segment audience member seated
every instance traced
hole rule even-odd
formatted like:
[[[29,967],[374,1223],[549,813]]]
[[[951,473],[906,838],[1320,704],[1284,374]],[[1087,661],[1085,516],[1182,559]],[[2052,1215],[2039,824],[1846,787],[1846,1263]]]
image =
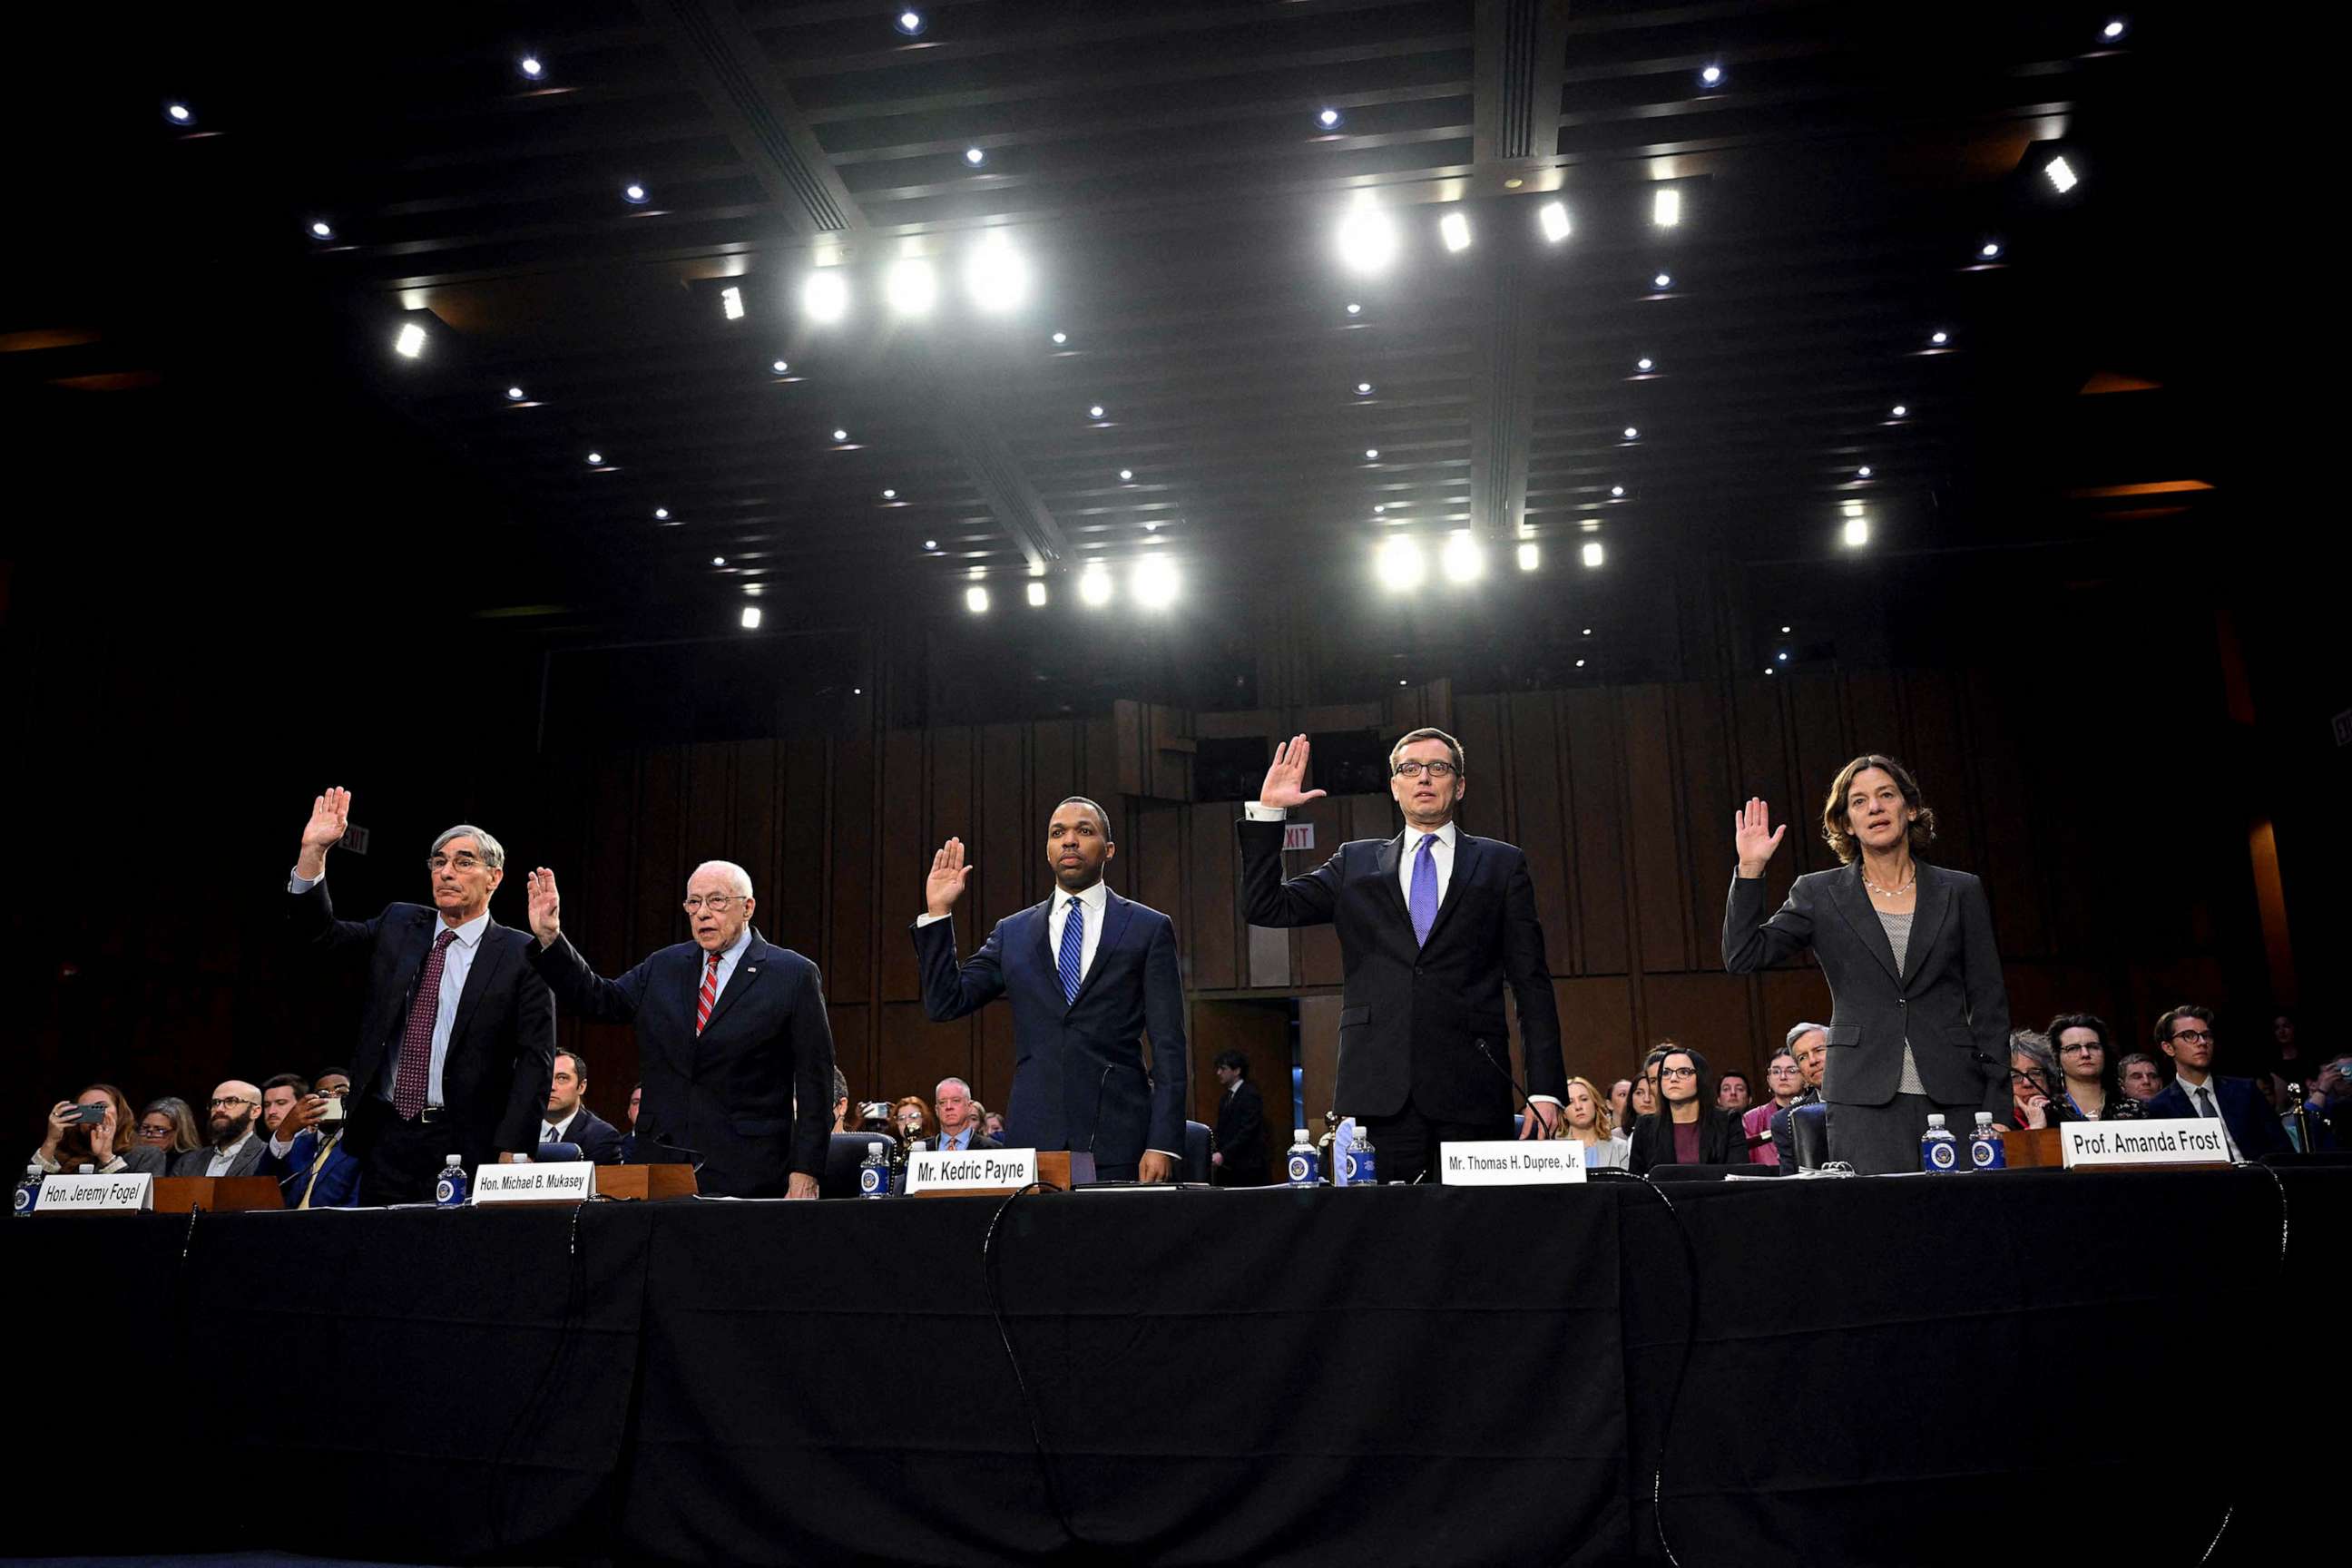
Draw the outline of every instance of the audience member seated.
[[[936,1132],[937,1125],[929,1108],[919,1097],[907,1096],[895,1102],[890,1110],[890,1121],[901,1141],[910,1142],[929,1138]]]
[[[2289,1109],[2283,1121],[2291,1146],[2302,1152],[2336,1152],[2352,1151],[2352,1056],[2324,1065],[2314,1078],[2299,1105]]]
[[[898,1132],[890,1104],[877,1100],[860,1102],[856,1124],[853,1131],[863,1132],[880,1132],[898,1138]]]
[[[1766,1071],[1769,1100],[1741,1113],[1741,1125],[1750,1163],[1776,1166],[1780,1163],[1778,1150],[1773,1145],[1770,1130],[1773,1115],[1794,1105],[1803,1091],[1802,1078],[1793,1051],[1785,1045],[1773,1052]]]
[[[2159,1095],[2166,1086],[2158,1059],[2145,1053],[2132,1053],[2123,1057],[2119,1063],[2119,1086],[2124,1096],[2144,1104]]]
[[[1563,1113],[1553,1132],[1555,1140],[1576,1142],[1582,1146],[1582,1161],[1588,1168],[1625,1169],[1629,1156],[1628,1144],[1613,1137],[1608,1110],[1597,1087],[1585,1078],[1574,1077],[1568,1079],[1563,1100]]]
[[[837,1135],[856,1131],[847,1123],[852,1109],[845,1078],[837,1065],[833,1068],[832,1133]]]
[[[1752,1089],[1747,1075],[1738,1069],[1727,1069],[1718,1082],[1715,1102],[1717,1108],[1744,1113],[1753,1101]]]
[[[1630,1146],[1633,1131],[1643,1118],[1654,1114],[1658,1105],[1654,1061],[1645,1064],[1629,1082],[1628,1096],[1628,1116],[1614,1122],[1613,1140]]]
[[[2082,1013],[2062,1015],[2052,1021],[2047,1033],[2063,1078],[2060,1111],[2064,1121],[2141,1120],[2145,1113],[2139,1101],[2123,1093],[2110,1065],[2109,1027],[2096,1016]]]
[[[2013,1124],[2019,1128],[2042,1129],[2057,1123],[2061,1117],[2053,1108],[2062,1077],[2047,1037],[2032,1030],[2016,1030],[2011,1034],[2011,1060],[2009,1079],[2013,1099]]]
[[[256,1173],[278,1178],[284,1205],[288,1209],[319,1209],[357,1206],[360,1199],[362,1163],[341,1146],[345,1122],[325,1121],[329,1103],[348,1103],[350,1077],[338,1069],[320,1074],[319,1087],[294,1102],[270,1136]]]
[[[2159,1047],[2174,1060],[2174,1083],[2145,1105],[2147,1115],[2154,1118],[2200,1117],[2221,1120],[2235,1159],[2251,1160],[2268,1153],[2289,1152],[2289,1145],[2278,1117],[2267,1108],[2251,1079],[2220,1077],[2211,1072],[2218,1046],[2213,1012],[2200,1005],[2183,1005],[2168,1012],[2158,1021],[2155,1033]]]
[[[1629,1167],[1635,1174],[1645,1174],[1662,1165],[1719,1164],[1747,1162],[1738,1115],[1715,1106],[1706,1060],[1698,1051],[1676,1046],[1664,1051],[1656,1065],[1658,1089],[1664,1110],[1643,1117],[1637,1124],[1631,1143]]]
[[[287,1073],[275,1076],[263,1082],[259,1098],[261,1102],[261,1130],[266,1138],[276,1134],[281,1120],[296,1101],[311,1091],[311,1086],[299,1074]]]
[[[142,1145],[163,1153],[167,1161],[202,1146],[202,1138],[193,1109],[183,1100],[175,1096],[165,1096],[153,1100],[142,1111],[137,1137]]]
[[[550,1093],[538,1140],[540,1143],[570,1142],[578,1145],[585,1158],[596,1164],[614,1164],[622,1161],[622,1133],[583,1103],[588,1080],[585,1058],[575,1051],[559,1050],[553,1054]]]
[[[991,1138],[1002,1145],[1005,1137],[1004,1122],[1002,1113],[988,1111],[982,1119],[982,1130]]]
[[[46,1136],[27,1163],[38,1163],[46,1173],[75,1173],[86,1163],[97,1173],[165,1174],[167,1161],[162,1151],[141,1144],[133,1134],[128,1100],[117,1087],[102,1083],[90,1085],[72,1100],[58,1102],[50,1111]],[[85,1120],[85,1107],[101,1107],[96,1120]]]
[[[1633,1124],[1633,1115],[1631,1110],[1633,1081],[1630,1078],[1621,1078],[1612,1084],[1608,1098],[1608,1110],[1613,1136],[1619,1136]]]
[[[1786,1046],[1795,1058],[1799,1070],[1800,1092],[1791,1105],[1773,1108],[1769,1121],[1776,1163],[1792,1169],[1799,1165],[1792,1122],[1793,1112],[1803,1106],[1820,1103],[1822,1084],[1825,1074],[1828,1048],[1826,1026],[1814,1022],[1801,1022],[1789,1030]]]
[[[934,1100],[937,1116],[937,1130],[929,1145],[931,1149],[945,1152],[998,1148],[1001,1144],[981,1133],[973,1116],[969,1087],[961,1079],[950,1078],[941,1080],[935,1088]]]
[[[208,1104],[208,1145],[176,1158],[170,1173],[181,1177],[239,1177],[255,1174],[267,1151],[267,1139],[258,1133],[262,1091],[254,1084],[242,1080],[226,1080],[219,1084]]]
[[[642,1100],[642,1082],[633,1085],[627,1106],[627,1118],[628,1129],[622,1138],[620,1147],[620,1159],[625,1163],[635,1160],[635,1133]],[[836,1082],[839,1086],[839,1076],[836,1069]]]

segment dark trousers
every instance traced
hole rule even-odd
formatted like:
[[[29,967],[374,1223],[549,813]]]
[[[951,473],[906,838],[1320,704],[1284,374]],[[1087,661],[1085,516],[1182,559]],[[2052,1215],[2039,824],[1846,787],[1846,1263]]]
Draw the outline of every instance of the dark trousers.
[[[1948,1130],[1964,1144],[1973,1128],[1975,1112],[1985,1108],[1982,1104],[1947,1105],[1925,1096],[1897,1093],[1886,1105],[1868,1106],[1832,1103],[1827,1106],[1828,1154],[1831,1161],[1848,1163],[1861,1174],[1894,1173],[1921,1170],[1921,1144],[1931,1111],[1945,1114]],[[1969,1156],[1965,1146],[1958,1152],[1964,1163]]]
[[[1467,1123],[1429,1120],[1409,1102],[1402,1110],[1391,1116],[1358,1118],[1373,1147],[1381,1182],[1416,1182],[1426,1171],[1433,1181],[1442,1179],[1435,1168],[1439,1146],[1444,1142],[1507,1139],[1513,1135],[1510,1121]]]
[[[445,1117],[436,1121],[403,1121],[388,1102],[369,1098],[354,1114],[365,1120],[361,1192],[368,1206],[433,1201],[437,1176],[449,1155],[464,1152],[457,1123]]]

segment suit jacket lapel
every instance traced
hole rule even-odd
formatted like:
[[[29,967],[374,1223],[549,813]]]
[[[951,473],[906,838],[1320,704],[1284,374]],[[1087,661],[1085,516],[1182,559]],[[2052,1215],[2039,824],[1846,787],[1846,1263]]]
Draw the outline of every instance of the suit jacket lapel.
[[[1461,900],[1464,889],[1473,874],[1484,842],[1457,829],[1453,868],[1447,881],[1447,891],[1431,928],[1427,944],[1433,944],[1446,925],[1451,914]]]
[[[477,943],[451,1026],[449,1038],[453,1049],[458,1040],[480,995],[507,959],[504,944],[491,942],[491,933],[499,929],[496,921],[487,923]]]
[[[1409,931],[1411,924],[1410,910],[1400,884],[1400,872],[1404,835],[1401,835],[1383,844],[1376,860],[1376,879],[1387,903],[1396,917],[1402,921]]]
[[[1832,879],[1832,902],[1860,942],[1876,957],[1887,973],[1900,984],[1903,977],[1897,968],[1890,942],[1863,887],[1860,862],[1853,862]]]
[[[1915,915],[1906,953],[1906,981],[1918,973],[1924,957],[1934,942],[1948,912],[1952,898],[1951,886],[1932,866],[1922,864],[1917,867],[1917,896],[1915,901]]]
[[[759,979],[769,945],[753,927],[748,942],[726,984],[715,1002],[709,1017],[704,1027],[704,1035],[715,1028],[738,998]],[[699,977],[698,973],[696,1000],[690,1005],[698,1010]]]
[[[1055,900],[1059,896],[1058,889],[1030,910],[1035,915],[1036,937],[1034,946],[1039,960],[1055,988],[1059,988],[1058,971],[1058,957],[1053,949],[1051,918]]]
[[[1098,936],[1094,962],[1082,979],[1076,996],[1071,999],[1069,1005],[1075,1007],[1076,1001],[1083,998],[1107,966],[1106,962],[1115,942],[1120,939],[1132,913],[1132,901],[1122,899],[1107,886],[1103,928]]]

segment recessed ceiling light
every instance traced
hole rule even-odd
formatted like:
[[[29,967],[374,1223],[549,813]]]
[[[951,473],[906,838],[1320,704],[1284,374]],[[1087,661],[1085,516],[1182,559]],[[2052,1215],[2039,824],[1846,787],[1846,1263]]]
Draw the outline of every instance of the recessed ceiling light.
[[[881,498],[885,500],[896,500],[898,493],[894,489],[885,489],[881,492]]]
[[[1065,331],[1057,331],[1051,334],[1051,341],[1057,345],[1065,344],[1068,338]]]
[[[1345,306],[1346,313],[1350,316],[1355,316],[1360,314],[1362,307],[1360,303],[1351,301]]]
[[[982,165],[985,161],[986,154],[982,149],[977,146],[967,147],[963,156],[968,165],[976,167]]]
[[[741,320],[745,313],[740,287],[730,284],[720,290],[723,316],[727,321]]]
[[[929,260],[918,257],[904,257],[894,262],[886,274],[885,297],[891,309],[901,316],[918,316],[928,314],[936,300],[938,289],[936,272]]]
[[[1787,635],[1792,632],[1792,626],[1788,625],[1784,625],[1780,628],[1782,634]]]
[[[1025,259],[1003,235],[992,235],[985,238],[966,256],[964,273],[967,292],[975,306],[985,312],[1000,313],[1014,310],[1025,300],[1029,288],[1029,270]]]
[[[417,358],[425,345],[426,334],[420,325],[413,321],[403,325],[395,338],[394,347],[396,352],[404,357]]]
[[[1670,274],[1663,270],[1654,275],[1653,279],[1654,287],[1658,290],[1663,291],[1671,288],[1673,280]]]
[[[919,35],[925,29],[926,22],[921,14],[910,8],[900,11],[894,19],[894,26],[901,34],[911,37]]]
[[[1859,514],[1848,518],[1843,525],[1842,537],[1843,543],[1850,547],[1861,547],[1868,542],[1870,531],[1867,518]]]
[[[1361,196],[1338,226],[1336,239],[1341,263],[1356,272],[1373,273],[1384,268],[1395,256],[1398,245],[1397,230],[1391,219],[1368,196]]]
[[[845,443],[849,437],[845,428],[837,427],[832,431],[832,439],[837,443]]]
[[[309,226],[309,232],[313,238],[320,240],[329,240],[332,238],[334,232],[331,225],[324,220],[313,220]]]
[[[804,281],[802,295],[803,311],[813,320],[822,322],[838,321],[845,314],[849,301],[847,280],[838,268],[821,268],[812,272]]]
[[[963,598],[967,608],[972,614],[985,614],[990,607],[990,594],[985,586],[976,584],[967,588]]]
[[[1946,331],[1938,330],[1932,333],[1929,340],[1932,345],[1942,346],[1948,342],[1948,334]]]
[[[1547,242],[1557,244],[1568,237],[1570,232],[1570,218],[1565,204],[1553,200],[1538,209],[1539,229]]]
[[[740,626],[746,630],[758,629],[761,623],[762,614],[761,608],[755,605],[745,605],[740,612]]]
[[[1469,530],[1457,530],[1450,533],[1440,552],[1440,565],[1449,581],[1463,583],[1474,581],[1483,574],[1485,561],[1484,552]]]
[[[722,555],[711,558],[711,564],[715,567],[723,567],[726,563],[726,558]]]
[[[1721,85],[1725,78],[1724,70],[1719,65],[1711,63],[1702,68],[1699,74],[1701,83],[1704,87],[1712,88]]]
[[[1104,419],[1106,412],[1104,406],[1099,405],[1091,405],[1087,410],[1088,417],[1097,420]]]
[[[937,540],[928,539],[924,542],[923,548],[928,552],[938,550]]]
[[[1356,393],[1360,395],[1370,395],[1374,390],[1373,384],[1368,382],[1359,382],[1355,386]]]
[[[658,521],[667,521],[670,517],[670,510],[666,507],[656,507],[653,512],[654,519]]]
[[[1637,360],[1637,370],[1643,373],[1650,373],[1654,368],[1654,362],[1650,357],[1644,356]]]
[[[1318,125],[1327,130],[1336,129],[1341,122],[1342,117],[1339,111],[1333,108],[1326,107],[1319,110],[1316,118]]]
[[[1588,626],[1581,628],[1581,635],[1585,637],[1590,637],[1593,635],[1593,628]]]
[[[2001,253],[2001,247],[1999,241],[1989,239],[1980,246],[1979,253],[1981,258],[1988,259],[1998,258]]]
[[[179,102],[172,102],[166,106],[165,112],[168,120],[175,124],[184,126],[192,124],[194,121],[193,111],[186,104]]]
[[[506,397],[510,401],[521,402],[526,396],[525,389],[519,385],[510,385],[506,390]]]
[[[1907,416],[1907,405],[1899,404],[1893,406],[1891,413],[1893,419],[1902,419]]]
[[[1364,456],[1367,460],[1375,460],[1379,458],[1381,453],[1377,447],[1365,448]]]
[[[1604,552],[1602,543],[1597,540],[1587,540],[1582,545],[1580,551],[1581,563],[1588,568],[1598,568],[1603,563]]]
[[[1673,186],[1662,186],[1654,193],[1653,216],[1654,226],[1668,227],[1678,226],[1681,215],[1681,199],[1679,188]]]
[[[1130,579],[1130,591],[1137,602],[1145,608],[1162,609],[1171,604],[1177,595],[1178,579],[1174,564],[1164,555],[1153,555],[1140,562],[1134,567]]]
[[[2113,41],[2119,39],[2126,30],[2126,23],[2119,18],[2108,21],[2102,28],[2101,35],[2104,39]]]
[[[1874,470],[1871,466],[1865,465],[1858,468],[1855,473],[1859,479],[1868,479],[1873,476]]]
[[[1382,542],[1376,552],[1375,562],[1377,575],[1382,585],[1393,591],[1405,591],[1419,585],[1426,575],[1426,562],[1419,542],[1409,535],[1397,534]]]
[[[1611,491],[1612,499],[1622,499],[1625,493],[1624,487],[1621,485],[1612,485]]]
[[[1638,439],[1639,432],[1636,426],[1629,426],[1623,428],[1622,437],[1625,441],[1631,442]]]
[[[518,66],[520,72],[527,79],[537,80],[543,77],[545,68],[543,61],[534,55],[527,55],[519,59]]]
[[[2045,166],[2044,173],[2056,191],[2062,195],[2068,193],[2079,183],[2079,178],[2065,157],[2061,155],[2052,158]]]
[[[780,376],[786,374],[789,371],[789,362],[781,358],[772,362],[772,373]]]
[[[1778,662],[1787,662],[1790,657],[1789,653],[1785,651],[1781,651],[1775,656]]]
[[[1026,602],[1033,607],[1044,607],[1048,602],[1048,592],[1046,584],[1037,581],[1032,581],[1026,584]]]
[[[1118,478],[1121,482],[1131,482],[1133,476],[1132,469],[1123,468],[1118,471]]]
[[[1457,210],[1446,213],[1441,219],[1440,227],[1441,237],[1447,250],[1457,253],[1468,247],[1472,242],[1471,230],[1466,215]]]
[[[1540,562],[1539,545],[1533,542],[1523,542],[1517,546],[1516,556],[1517,567],[1523,572],[1533,572],[1538,568]]]
[[[649,191],[642,183],[631,182],[625,186],[622,193],[625,200],[632,205],[646,205],[650,199]]]
[[[1158,520],[1144,521],[1143,527],[1147,534],[1155,533],[1161,525]],[[1148,541],[1149,543],[1157,544],[1164,542],[1155,538]]]
[[[1586,659],[1580,658],[1575,661],[1575,667],[1579,668],[1586,668]]]
[[[1082,602],[1089,606],[1100,606],[1108,603],[1113,594],[1113,584],[1108,573],[1098,562],[1088,563],[1079,577],[1078,591]]]
[[[1385,503],[1376,503],[1373,507],[1373,511],[1376,515],[1384,513],[1385,510]]]
[[[596,467],[603,466],[604,461],[604,455],[599,451],[591,450],[586,456],[585,460],[590,467]]]

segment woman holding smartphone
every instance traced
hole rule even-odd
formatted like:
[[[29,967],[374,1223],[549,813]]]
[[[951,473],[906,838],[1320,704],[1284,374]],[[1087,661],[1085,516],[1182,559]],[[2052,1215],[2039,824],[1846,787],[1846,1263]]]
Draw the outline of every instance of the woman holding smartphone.
[[[1823,1082],[1830,1157],[1865,1173],[1917,1171],[1927,1115],[1940,1111],[1954,1134],[1964,1139],[1980,1110],[2005,1126],[2015,1125],[2008,1079],[2010,1012],[1986,895],[1977,877],[1931,865],[1916,857],[1934,842],[1934,817],[1915,778],[1894,758],[1874,753],[1855,758],[1840,772],[1822,809],[1822,832],[1843,868],[1798,877],[1780,910],[1766,917],[1763,874],[1787,827],[1770,828],[1765,802],[1753,797],[1735,818],[1736,870],[1727,903],[1722,949],[1727,971],[1743,973],[1783,961],[1810,947],[1821,965],[1834,1000]]]
[[[163,1152],[137,1142],[126,1097],[114,1085],[91,1085],[73,1100],[58,1102],[50,1110],[47,1135],[29,1163],[40,1164],[45,1173],[73,1173],[88,1163],[98,1173],[142,1173],[160,1176],[167,1173]]]

